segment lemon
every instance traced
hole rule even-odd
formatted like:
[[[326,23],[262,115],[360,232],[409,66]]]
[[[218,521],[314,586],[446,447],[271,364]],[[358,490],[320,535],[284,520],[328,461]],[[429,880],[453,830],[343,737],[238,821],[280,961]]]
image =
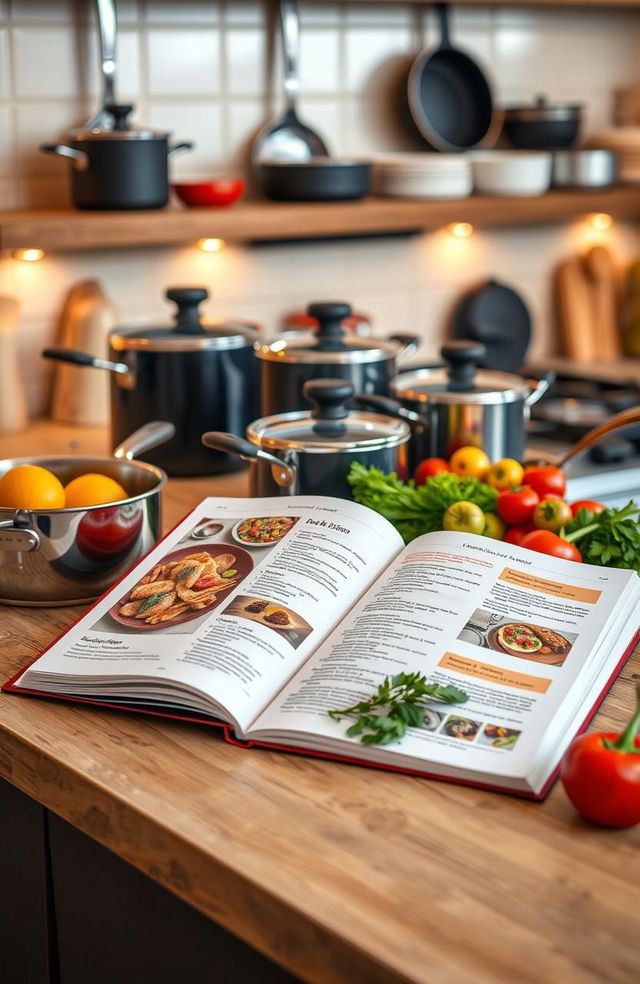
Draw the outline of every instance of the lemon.
[[[62,508],[65,506],[65,494],[63,486],[57,477],[51,471],[39,466],[26,464],[13,467],[0,478],[0,506],[17,509],[29,509],[42,510]]]
[[[66,505],[71,508],[81,508],[119,501],[128,498],[128,494],[118,482],[107,476],[96,473],[86,473],[70,481],[65,487]]]

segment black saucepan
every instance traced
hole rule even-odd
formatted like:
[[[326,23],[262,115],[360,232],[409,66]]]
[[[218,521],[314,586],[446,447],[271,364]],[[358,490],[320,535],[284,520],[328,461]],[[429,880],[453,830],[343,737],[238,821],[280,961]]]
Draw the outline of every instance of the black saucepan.
[[[371,191],[372,177],[371,165],[366,162],[354,160],[338,160],[328,157],[316,157],[304,162],[262,162],[257,167],[257,173],[263,193],[272,200],[285,201],[323,201],[354,200],[364,197]]]
[[[175,425],[175,438],[144,457],[174,476],[203,475],[236,470],[239,466],[237,457],[214,452],[201,446],[200,435],[207,429],[220,428],[241,436],[259,411],[259,388],[258,365],[253,353],[253,345],[258,336],[255,326],[231,321],[213,323],[201,320],[197,306],[209,296],[205,287],[168,289],[165,296],[178,306],[174,325],[117,329],[109,334],[110,361],[101,360],[85,353],[64,349],[45,349],[43,355],[47,358],[111,371],[111,422],[113,443],[117,444],[130,433],[150,420],[162,418]]]
[[[407,93],[410,112],[417,129],[431,147],[439,151],[457,151],[474,147],[483,142],[490,143],[492,134],[496,136],[499,128],[490,85],[481,68],[469,55],[453,47],[450,38],[448,11],[447,4],[437,3],[436,8],[441,39],[439,48],[423,50],[414,62],[409,73]]]

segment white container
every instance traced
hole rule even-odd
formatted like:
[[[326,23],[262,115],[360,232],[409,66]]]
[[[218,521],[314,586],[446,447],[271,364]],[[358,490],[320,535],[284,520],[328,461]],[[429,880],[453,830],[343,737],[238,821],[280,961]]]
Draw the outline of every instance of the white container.
[[[469,156],[472,165],[474,189],[477,193],[499,196],[536,196],[544,194],[550,188],[552,172],[552,153],[541,151],[498,151],[473,152]]]

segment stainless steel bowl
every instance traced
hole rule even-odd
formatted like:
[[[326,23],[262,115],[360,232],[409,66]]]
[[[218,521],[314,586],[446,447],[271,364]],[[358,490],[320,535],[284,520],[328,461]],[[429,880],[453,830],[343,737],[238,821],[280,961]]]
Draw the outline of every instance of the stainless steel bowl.
[[[64,484],[86,472],[98,472],[115,479],[130,493],[129,498],[116,503],[83,508],[68,508],[48,510],[22,510],[0,507],[0,602],[28,606],[58,606],[89,602],[100,595],[154,545],[161,535],[161,491],[167,480],[166,473],[154,466],[134,459],[135,455],[170,439],[175,432],[172,423],[154,422],[141,428],[115,450],[114,457],[54,456],[8,459],[0,461],[0,476],[15,466],[25,464],[39,465],[52,471]]]
[[[584,188],[598,188],[607,187],[615,184],[618,178],[619,156],[612,151],[601,149],[583,149],[554,151],[553,157],[552,186],[557,187]]]

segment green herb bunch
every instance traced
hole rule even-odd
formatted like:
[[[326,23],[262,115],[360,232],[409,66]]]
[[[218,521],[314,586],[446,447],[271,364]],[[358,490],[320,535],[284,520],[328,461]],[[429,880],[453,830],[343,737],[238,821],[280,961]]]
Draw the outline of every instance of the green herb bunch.
[[[619,509],[609,508],[596,514],[586,509],[580,509],[575,517],[563,530],[563,536],[579,548],[584,562],[602,566],[635,570],[640,572],[640,525],[638,521],[640,505],[631,500],[628,504]]]
[[[347,708],[327,711],[329,715],[338,722],[346,717],[355,719],[355,723],[348,728],[346,734],[350,737],[360,736],[361,743],[368,745],[386,745],[401,740],[408,727],[420,727],[424,722],[426,709],[434,699],[448,704],[463,703],[469,699],[466,693],[452,685],[443,686],[428,681],[426,676],[416,673],[402,673],[385,679],[374,695]]]
[[[406,544],[419,535],[443,529],[443,514],[452,505],[460,501],[472,502],[485,512],[495,511],[498,494],[496,490],[475,478],[461,477],[452,473],[443,472],[431,477],[424,485],[416,486],[413,480],[402,482],[394,473],[387,475],[373,467],[367,468],[355,461],[351,466],[348,477],[354,500],[374,510],[390,521],[398,530]]]

